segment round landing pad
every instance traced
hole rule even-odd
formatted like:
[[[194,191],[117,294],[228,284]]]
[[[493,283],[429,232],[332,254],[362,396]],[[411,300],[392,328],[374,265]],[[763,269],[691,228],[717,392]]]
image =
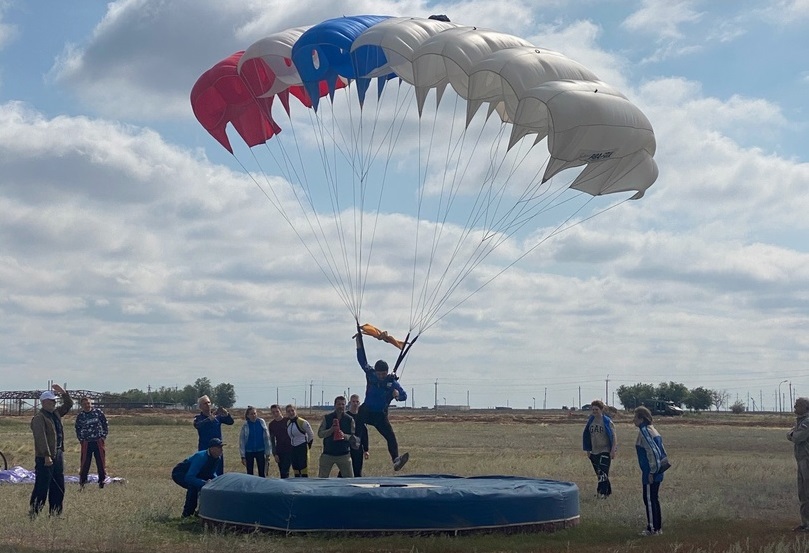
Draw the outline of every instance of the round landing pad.
[[[200,492],[200,517],[208,523],[282,531],[286,533],[309,532],[358,532],[362,533],[413,532],[447,532],[552,530],[577,525],[579,520],[579,491],[575,483],[510,476],[461,477],[448,475],[419,475],[396,477],[337,478],[321,479],[312,478],[266,479],[239,473],[227,473],[206,484]]]

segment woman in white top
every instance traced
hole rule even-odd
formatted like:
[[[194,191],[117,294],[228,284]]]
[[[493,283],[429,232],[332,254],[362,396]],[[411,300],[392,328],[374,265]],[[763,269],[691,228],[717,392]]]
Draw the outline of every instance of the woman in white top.
[[[309,449],[311,449],[314,438],[314,433],[310,423],[301,417],[297,416],[295,405],[290,404],[285,407],[287,418],[287,432],[290,438],[293,449],[292,454],[292,466],[294,477],[308,477],[308,467]]]

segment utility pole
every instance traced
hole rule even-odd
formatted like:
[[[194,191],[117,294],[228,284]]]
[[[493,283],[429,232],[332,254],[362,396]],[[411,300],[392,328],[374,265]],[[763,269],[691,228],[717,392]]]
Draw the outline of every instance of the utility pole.
[[[436,379],[435,384],[435,391],[434,406],[436,410],[438,407],[438,379]]]
[[[604,400],[607,401],[609,400],[609,375],[608,373],[606,378],[605,385],[605,395]]]
[[[789,389],[790,401],[788,407],[792,407],[794,404],[794,400],[792,394],[792,384],[790,380],[789,385]]]
[[[543,409],[544,410],[548,409],[547,408],[547,387],[545,387],[544,390]]]
[[[470,399],[469,390],[467,390],[467,408],[470,408]]]
[[[276,405],[279,405],[280,408],[279,393],[279,387],[276,387]],[[283,413],[283,410],[282,411]]]
[[[310,405],[310,409],[313,402],[313,397],[312,393],[313,387],[313,382],[314,381],[310,380],[309,399]]]
[[[532,397],[533,403],[533,409],[536,410],[536,398],[534,397]]]
[[[579,386],[578,389],[578,406],[579,408],[582,404],[581,393],[581,386]]]
[[[415,408],[414,393],[414,389],[415,388],[411,387],[411,392],[410,396],[411,402],[411,408]]]

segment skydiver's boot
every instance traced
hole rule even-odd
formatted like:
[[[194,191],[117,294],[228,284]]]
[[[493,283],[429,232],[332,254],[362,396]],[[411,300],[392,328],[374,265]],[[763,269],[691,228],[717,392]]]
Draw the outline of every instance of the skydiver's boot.
[[[409,454],[407,452],[393,460],[394,471],[400,471],[409,460]]]

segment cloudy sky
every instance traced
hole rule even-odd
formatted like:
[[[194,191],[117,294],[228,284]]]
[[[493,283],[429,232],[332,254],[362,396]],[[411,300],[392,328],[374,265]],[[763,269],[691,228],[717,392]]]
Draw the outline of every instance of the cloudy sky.
[[[401,381],[416,406],[469,403],[474,407],[557,407],[603,398],[612,403],[617,386],[671,381],[723,390],[757,408],[775,409],[777,390],[809,394],[809,113],[805,99],[809,96],[809,1],[797,0],[715,2],[708,0],[520,0],[448,2],[336,0],[293,3],[287,1],[143,0],[34,4],[20,0],[0,0],[0,389],[41,389],[52,379],[73,389],[108,390],[184,385],[201,376],[235,385],[239,405],[281,402],[314,403],[365,385],[353,353],[354,317],[243,168],[196,121],[188,103],[191,86],[209,66],[273,32],[338,16],[363,13],[420,16],[445,12],[454,22],[505,31],[581,62],[640,106],[655,128],[660,176],[642,200],[622,203],[544,243],[423,334],[409,356]],[[401,256],[379,254],[363,304],[362,319],[401,336],[408,329],[400,275],[414,270]],[[376,252],[396,252],[400,224],[410,213],[384,212],[378,223]],[[368,339],[369,358],[392,357],[392,346]],[[494,255],[481,269],[494,275],[516,256]],[[520,241],[503,245],[511,254],[527,247]],[[265,165],[268,178],[281,174]]]

